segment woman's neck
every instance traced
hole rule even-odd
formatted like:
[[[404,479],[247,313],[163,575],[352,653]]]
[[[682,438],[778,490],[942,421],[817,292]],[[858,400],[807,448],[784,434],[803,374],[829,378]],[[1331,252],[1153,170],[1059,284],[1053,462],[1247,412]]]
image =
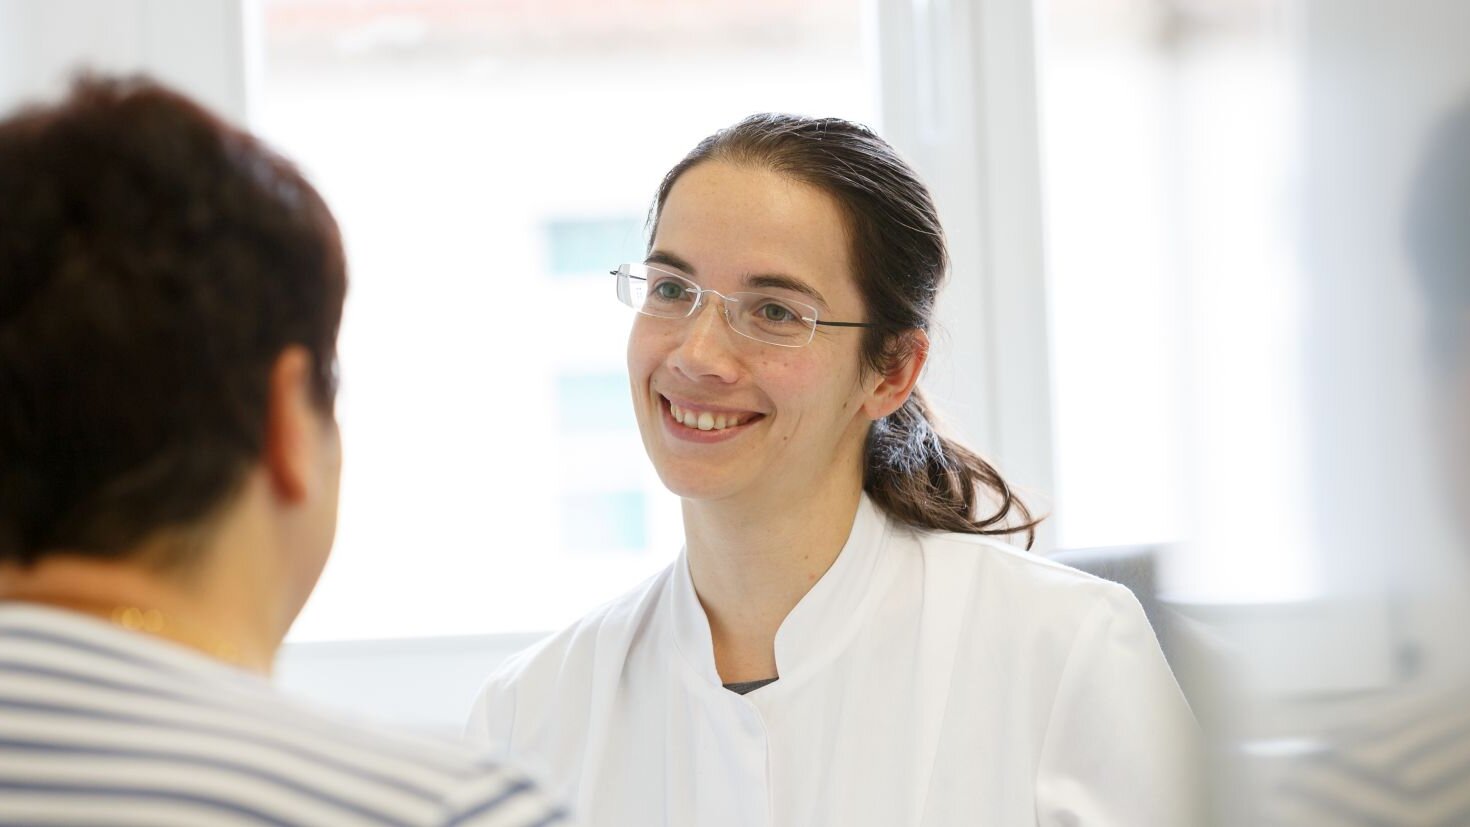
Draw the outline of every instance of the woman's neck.
[[[709,620],[717,670],[724,683],[777,677],[774,648],[775,636],[785,618],[834,563],[848,540],[861,498],[860,484],[816,490],[798,501],[787,499],[778,505],[758,506],[745,502],[685,500],[683,507],[688,560],[694,588]]]

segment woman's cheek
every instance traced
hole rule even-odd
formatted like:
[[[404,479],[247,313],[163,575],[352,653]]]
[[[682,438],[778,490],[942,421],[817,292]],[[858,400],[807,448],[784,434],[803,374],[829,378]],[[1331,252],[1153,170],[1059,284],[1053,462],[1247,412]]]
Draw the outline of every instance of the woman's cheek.
[[[646,317],[639,316],[635,321],[629,335],[627,354],[627,360],[630,376],[636,384],[641,380],[646,380],[659,361],[657,339],[643,322]]]
[[[776,402],[778,409],[784,406],[789,414],[798,411],[816,413],[834,403],[832,390],[835,377],[822,365],[810,360],[789,360],[783,362],[768,364],[765,369],[756,373],[757,381],[766,395]]]

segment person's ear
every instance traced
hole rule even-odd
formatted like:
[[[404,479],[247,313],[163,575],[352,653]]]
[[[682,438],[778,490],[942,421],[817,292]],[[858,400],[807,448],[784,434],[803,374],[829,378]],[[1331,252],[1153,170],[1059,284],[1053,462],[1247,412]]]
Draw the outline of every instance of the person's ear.
[[[875,421],[891,414],[899,409],[913,393],[928,357],[930,342],[924,330],[914,329],[901,334],[901,355],[878,377],[863,405],[864,414]]]
[[[321,415],[316,406],[312,389],[312,358],[305,348],[295,345],[285,348],[274,362],[269,373],[264,454],[264,465],[273,490],[280,499],[290,504],[300,503],[308,497],[314,484],[318,452],[322,450]]]

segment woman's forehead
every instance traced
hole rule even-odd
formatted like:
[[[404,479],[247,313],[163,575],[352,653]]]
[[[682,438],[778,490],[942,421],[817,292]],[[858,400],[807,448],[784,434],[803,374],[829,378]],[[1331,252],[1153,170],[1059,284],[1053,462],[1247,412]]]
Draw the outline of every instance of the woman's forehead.
[[[674,256],[699,272],[688,273],[697,278],[726,278],[763,273],[780,273],[811,281],[828,297],[851,281],[850,254],[845,218],[836,200],[819,189],[764,168],[707,161],[688,170],[674,183],[660,213],[652,249]]]

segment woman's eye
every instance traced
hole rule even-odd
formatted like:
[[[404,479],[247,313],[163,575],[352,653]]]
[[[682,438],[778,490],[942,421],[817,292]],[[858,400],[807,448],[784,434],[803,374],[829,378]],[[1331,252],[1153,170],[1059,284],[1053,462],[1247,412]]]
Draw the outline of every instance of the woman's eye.
[[[676,282],[666,280],[655,285],[654,290],[654,294],[661,299],[672,301],[682,298],[686,291],[684,287]]]
[[[758,311],[763,321],[782,323],[792,322],[798,319],[798,315],[788,308],[776,303],[766,303]]]

